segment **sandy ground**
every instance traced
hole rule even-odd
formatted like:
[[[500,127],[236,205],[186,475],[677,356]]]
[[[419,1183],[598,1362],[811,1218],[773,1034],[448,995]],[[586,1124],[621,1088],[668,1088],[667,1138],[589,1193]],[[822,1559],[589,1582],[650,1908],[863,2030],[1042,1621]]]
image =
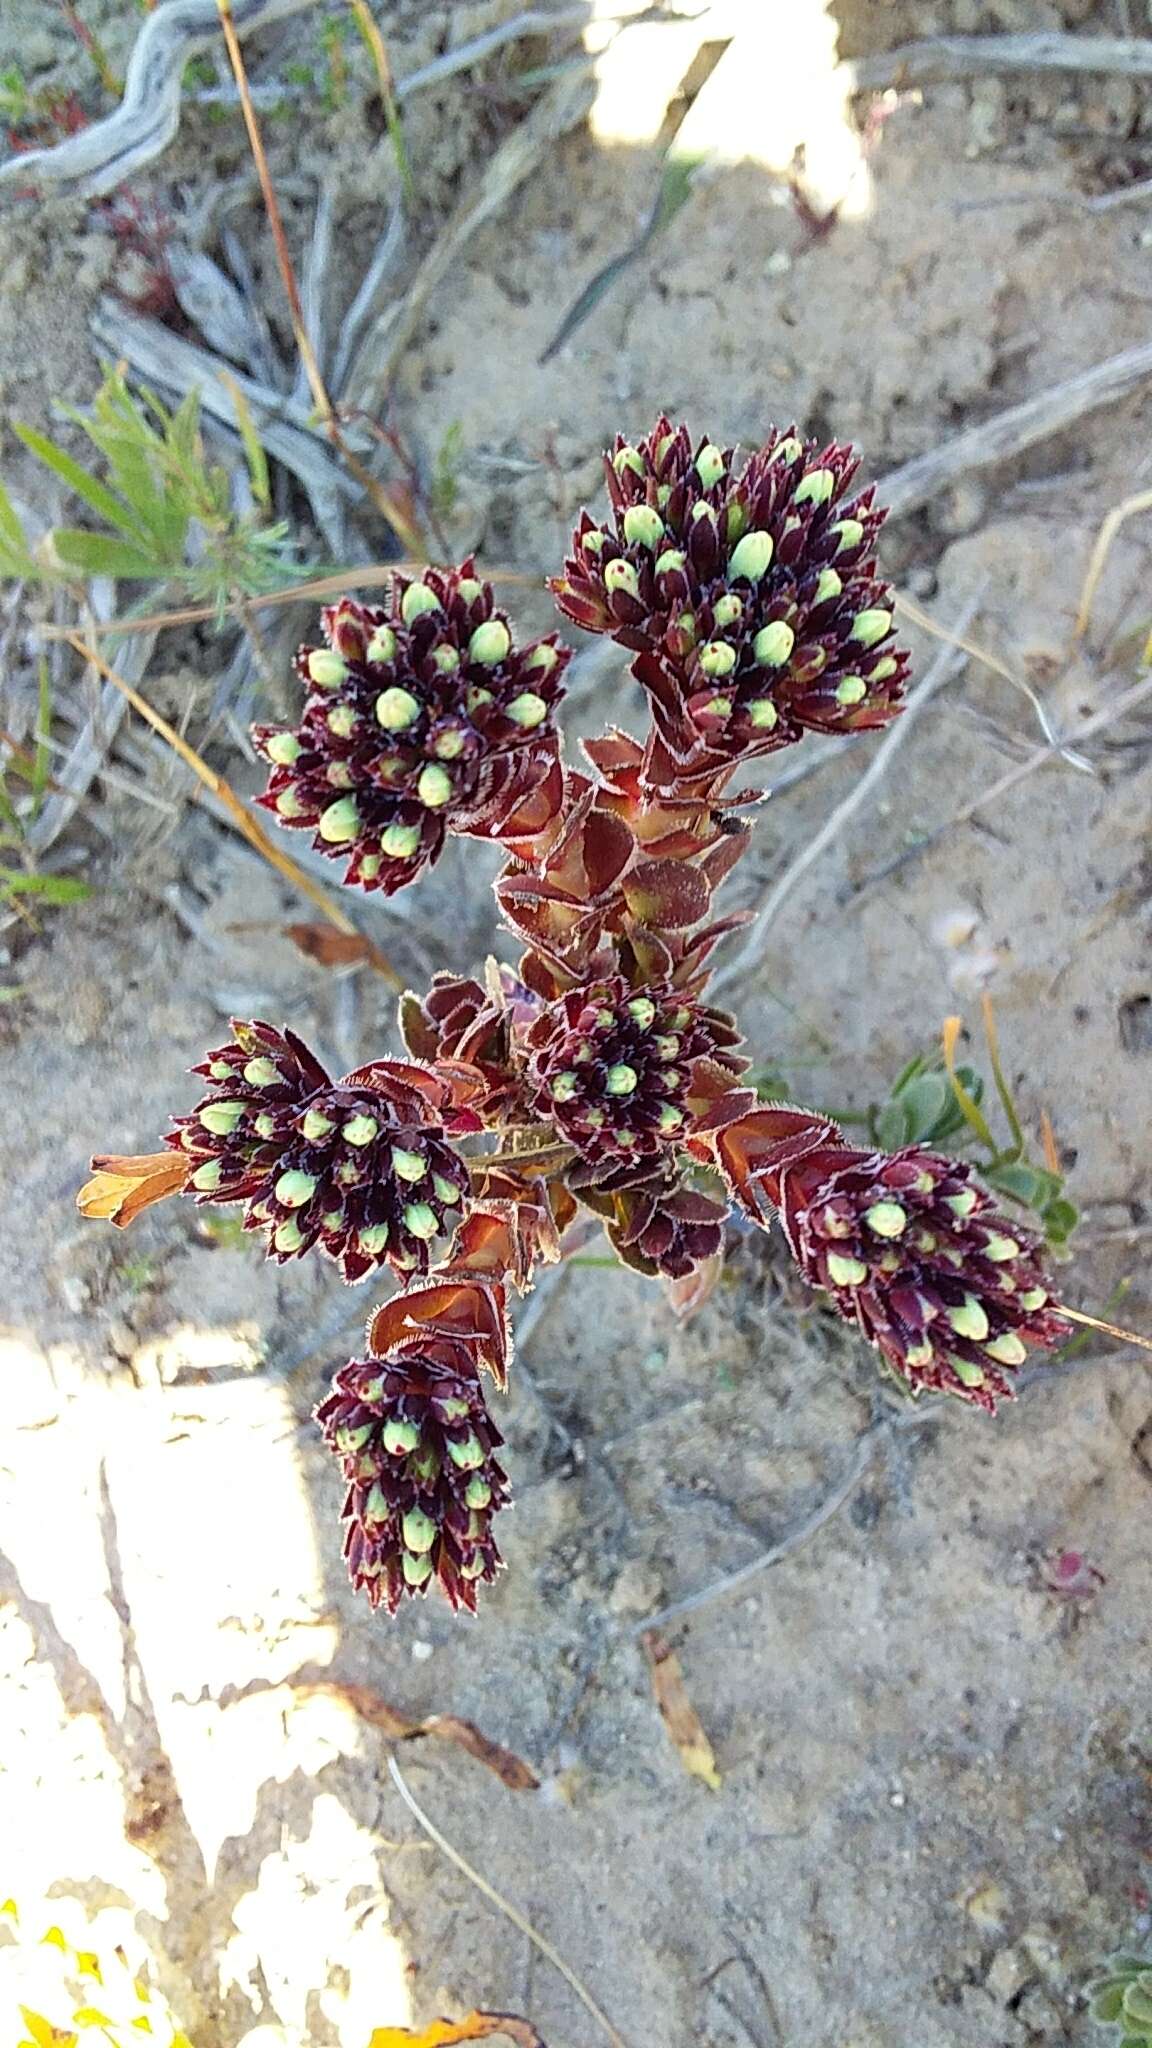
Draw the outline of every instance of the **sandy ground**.
[[[558,1975],[421,1834],[389,1774],[384,1738],[343,1700],[302,1690],[323,1675],[371,1688],[408,1714],[459,1713],[531,1762],[542,1788],[517,1792],[443,1742],[402,1745],[401,1771],[428,1817],[584,1978],[629,2048],[1009,2048],[1093,2040],[1080,1992],[1098,1959],[1148,1931],[1150,1745],[1146,1659],[1152,1385],[1137,1353],[1091,1350],[993,1425],[967,1413],[889,1430],[847,1508],[788,1559],[673,1632],[689,1693],[717,1753],[719,1792],[686,1775],[660,1723],[638,1634],[646,1616],[757,1558],[838,1484],[879,1401],[869,1361],[783,1294],[771,1256],[742,1243],[724,1287],[686,1327],[648,1285],[603,1269],[571,1271],[546,1307],[502,1416],[518,1493],[503,1578],[472,1625],[429,1603],[386,1623],[350,1597],[339,1560],[339,1488],[308,1415],[368,1309],[327,1271],[275,1272],[182,1209],[156,1210],[123,1239],[80,1224],[71,1205],[90,1149],[144,1150],[191,1096],[184,1070],[232,1012],[283,1017],[346,1065],[396,1043],[383,984],[326,977],[277,934],[297,902],[148,755],[150,786],[178,803],[173,818],[100,787],[70,838],[97,891],[31,940],[6,934],[19,1001],[0,1009],[8,1226],[1,1239],[4,1410],[0,1430],[0,1883],[32,1917],[63,1898],[145,1951],[198,2048],[365,2046],[372,2027],[485,2005],[530,2014],[551,2048],[589,2048],[605,2036]],[[641,226],[654,194],[655,150],[578,132],[560,141],[436,293],[399,372],[391,417],[427,464],[459,421],[459,492],[450,537],[535,578],[552,565],[610,433],[667,409],[718,439],[757,440],[770,419],[857,439],[876,474],[1147,334],[1147,209],[1086,213],[1079,200],[1150,173],[1152,101],[1130,81],[1030,75],[927,87],[890,105],[869,158],[868,210],[812,241],[777,178],[750,163],[716,173],[554,361],[537,360],[577,288]],[[907,744],[884,787],[788,900],[741,1001],[753,1044],[809,1098],[865,1104],[990,974],[1010,1067],[1030,1118],[1049,1108],[1086,1223],[1067,1289],[1090,1308],[1128,1279],[1124,1316],[1148,1327],[1149,840],[1152,758],[1147,726],[1120,724],[1093,750],[1094,776],[1051,765],[921,856],[886,872],[911,841],[989,786],[1041,738],[1026,698],[972,663]],[[1122,633],[1148,617],[1146,528],[1137,522],[1113,555],[1083,655],[1059,668],[1094,531],[1112,503],[1147,484],[1152,402],[1144,391],[892,526],[888,569],[943,624],[982,592],[970,632],[1071,722],[1132,681]],[[44,423],[52,396],[86,397],[96,376],[87,316],[114,263],[102,221],[77,201],[0,215],[0,398],[16,417]],[[361,122],[368,77],[354,72],[348,104],[310,129],[268,124],[298,244],[324,167],[344,208],[335,282],[346,299],[374,246],[391,164]],[[524,109],[503,89],[507,57],[413,105],[410,139],[418,189],[407,268]],[[409,920],[377,928],[408,974],[480,959],[493,934],[480,860],[452,853]],[[954,4],[845,6],[841,49],[868,55],[919,33],[1123,26],[1124,8]],[[827,767],[769,805],[738,887],[750,898],[848,792],[860,759]],[[180,207],[246,163],[238,119],[197,113],[139,189]],[[397,74],[514,11],[491,5],[392,11]],[[203,724],[216,658],[209,640],[160,645],[148,687]],[[53,79],[78,61],[54,8],[20,0],[27,71]],[[572,729],[638,713],[632,686],[610,667],[585,689]],[[1044,1558],[1081,1550],[1104,1579],[1081,1604],[1048,1590]],[[267,47],[269,64],[316,59],[315,30],[302,22]],[[81,3],[122,64],[136,17]],[[268,253],[254,206],[243,226],[274,301]],[[9,435],[5,477],[36,488]],[[975,936],[959,951],[941,936],[961,912]],[[243,784],[251,771],[219,742],[215,759]]]

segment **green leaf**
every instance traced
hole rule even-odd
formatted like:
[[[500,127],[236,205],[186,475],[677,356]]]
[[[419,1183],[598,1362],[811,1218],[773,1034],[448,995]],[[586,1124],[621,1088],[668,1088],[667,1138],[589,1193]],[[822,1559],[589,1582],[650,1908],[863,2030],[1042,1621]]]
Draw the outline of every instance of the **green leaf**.
[[[37,896],[47,902],[66,903],[82,900],[92,894],[91,885],[79,878],[47,874],[29,874],[16,870],[0,869],[0,893]]]
[[[1029,1207],[1041,1211],[1058,1196],[1062,1182],[1048,1170],[1031,1165],[1023,1161],[1007,1161],[985,1169],[985,1176],[994,1187]]]
[[[1079,1210],[1072,1202],[1063,1197],[1059,1197],[1044,1206],[1040,1213],[1047,1237],[1054,1243],[1064,1244],[1079,1223]]]
[[[918,1076],[901,1091],[900,1100],[903,1107],[909,1134],[907,1142],[918,1142],[929,1136],[950,1105],[950,1092],[948,1082],[943,1074],[929,1071]]]
[[[14,430],[22,442],[85,503],[111,526],[132,538],[140,538],[138,526],[131,516],[131,508],[47,437],[19,422],[13,422]]]
[[[84,575],[106,575],[121,579],[154,580],[164,577],[165,567],[154,556],[110,535],[92,533],[79,529],[57,528],[52,530],[51,538],[60,562]]]
[[[882,1105],[875,1118],[875,1134],[878,1145],[885,1150],[892,1151],[897,1150],[910,1141],[912,1133],[911,1122],[902,1099],[896,1098]]]
[[[249,405],[238,380],[226,372],[220,374],[231,398],[238,428],[244,448],[254,497],[262,509],[267,510],[272,502],[267,458]]]
[[[1138,1979],[1129,1985],[1124,1995],[1122,2006],[1122,2020],[1128,2026],[1136,2025],[1143,2028],[1152,2027],[1152,1972],[1146,1972]]]
[[[1101,2023],[1107,2024],[1118,2022],[1121,2018],[1125,1984],[1121,1982],[1107,1984],[1096,1991],[1092,1999],[1090,2008],[1092,2017]]]
[[[28,544],[22,524],[2,483],[0,483],[0,562],[10,560],[15,564],[28,565],[20,568],[14,567],[6,572],[12,574],[25,573],[33,566]]]

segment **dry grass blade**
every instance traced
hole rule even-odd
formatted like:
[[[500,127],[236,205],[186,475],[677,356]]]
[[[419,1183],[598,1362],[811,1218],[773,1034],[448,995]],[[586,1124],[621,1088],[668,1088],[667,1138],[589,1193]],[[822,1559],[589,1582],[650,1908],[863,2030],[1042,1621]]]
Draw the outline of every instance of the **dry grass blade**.
[[[948,833],[972,820],[985,808],[998,804],[1002,798],[1043,765],[1060,757],[1060,749],[1046,746],[1037,749],[1023,761],[1016,764],[989,788],[984,789],[932,831],[913,844],[906,847],[890,861],[854,885],[847,895],[854,897],[876,883],[887,879],[939,843]],[[1152,697],[1152,676],[1145,676],[1109,704],[1083,722],[1074,735],[1077,742],[1082,742],[1107,729]]]
[[[216,0],[228,55],[240,97],[242,111],[288,305],[295,341],[317,412],[334,447],[349,470],[410,552],[418,554],[423,551],[423,536],[398,498],[370,474],[347,445],[326,387],[307,330],[293,264],[253,102],[243,56],[234,21],[232,0]]]
[[[877,1450],[890,1425],[882,1421],[863,1432],[856,1445],[855,1454],[839,1482],[810,1514],[794,1525],[780,1540],[741,1568],[646,1618],[631,1633],[644,1639],[651,1631],[682,1619],[721,1598],[744,1588],[751,1580],[804,1545],[840,1511],[870,1469]],[[910,1424],[929,1419],[929,1409],[907,1418]]]
[[[897,593],[895,599],[896,609],[927,634],[957,647],[1007,682],[1027,698],[1033,709],[1045,738],[1070,765],[1085,773],[1095,773],[1092,764],[1065,743],[1052,724],[1046,707],[1036,691],[994,654],[981,647],[966,636],[941,626],[921,607],[909,598]]]
[[[603,2031],[614,2048],[628,2047],[587,1988],[550,1941],[535,1928],[523,1914],[482,1877],[448,1841],[417,1803],[394,1757],[390,1756],[388,1761],[390,1774],[405,1804],[427,1836],[482,1895],[517,1928],[559,1973]]]
[[[138,618],[132,617],[92,622],[87,629],[91,637],[127,636],[215,620],[221,615],[242,618],[246,611],[253,613],[315,598],[337,597],[355,589],[385,587],[397,573],[421,573],[426,563],[422,556],[420,560],[404,559],[388,564],[359,565],[346,571],[319,577],[222,606],[206,605],[178,608]],[[539,579],[525,572],[481,565],[484,576],[495,583],[537,584]],[[71,627],[46,625],[40,628],[41,639],[69,641],[72,636]]]
[[[384,38],[366,0],[347,0],[362,39],[371,54],[376,72],[385,118],[405,195],[410,202],[414,196],[414,184],[410,164],[405,146],[393,76]]]
[[[327,892],[274,843],[224,778],[211,768],[178,732],[121,676],[76,633],[66,636],[73,648],[125,697],[128,703],[176,753],[225,808],[240,833],[268,863],[313,903],[339,932],[359,938],[354,922],[329,898]],[[371,965],[398,989],[405,987],[404,979],[378,947],[371,945]]]
[[[1094,599],[1109,554],[1120,529],[1129,518],[1152,508],[1152,490],[1146,490],[1128,497],[1112,508],[1102,523],[1091,554],[1082,589],[1073,630],[1072,645],[1077,645],[1085,636],[1089,627]]]

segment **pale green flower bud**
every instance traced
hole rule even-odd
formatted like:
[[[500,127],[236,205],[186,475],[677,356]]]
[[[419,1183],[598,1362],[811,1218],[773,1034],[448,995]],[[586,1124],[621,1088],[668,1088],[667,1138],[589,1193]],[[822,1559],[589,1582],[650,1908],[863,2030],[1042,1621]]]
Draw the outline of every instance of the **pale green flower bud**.
[[[199,1113],[198,1120],[203,1127],[213,1134],[223,1136],[230,1135],[244,1118],[246,1107],[243,1101],[219,1101],[205,1106]]]
[[[790,657],[795,641],[795,634],[786,621],[778,620],[770,623],[760,630],[753,641],[753,652],[756,659],[762,665],[774,667],[784,665]]]
[[[859,520],[849,517],[840,520],[833,525],[830,531],[837,536],[837,553],[857,547],[864,538],[864,526]]]
[[[266,743],[266,754],[276,765],[289,766],[296,761],[302,751],[301,744],[293,732],[285,731],[271,735]]]
[[[607,564],[604,573],[605,587],[612,593],[622,591],[633,598],[639,598],[639,584],[637,574],[633,565],[624,558],[615,558]]]
[[[449,1439],[447,1443],[448,1454],[453,1463],[458,1469],[466,1471],[475,1470],[483,1464],[484,1458],[483,1449],[475,1433],[471,1433],[462,1443]]]
[[[836,690],[837,701],[842,705],[849,707],[862,701],[867,696],[867,685],[859,675],[847,675],[841,679]]]
[[[740,599],[733,593],[728,593],[717,600],[713,608],[713,617],[715,625],[721,629],[734,625],[742,618],[744,608]]]
[[[273,1236],[274,1249],[286,1253],[294,1253],[304,1246],[304,1236],[295,1218],[290,1216],[278,1225]]]
[[[405,589],[400,602],[400,611],[404,623],[410,626],[414,624],[418,618],[441,609],[440,601],[433,590],[427,584],[418,581],[411,584]]]
[[[705,489],[713,488],[725,476],[725,464],[722,451],[713,444],[706,444],[700,451],[695,461],[696,471]]]
[[[502,620],[493,618],[476,627],[469,641],[469,655],[472,660],[484,666],[494,666],[504,660],[510,651],[511,637],[508,629]]]
[[[358,715],[354,707],[346,703],[337,703],[326,717],[327,728],[336,738],[349,738],[359,723]]]
[[[426,1161],[421,1154],[394,1146],[390,1153],[392,1168],[399,1178],[409,1183],[414,1183],[424,1178],[427,1171]]]
[[[452,780],[446,769],[437,762],[428,762],[423,768],[418,779],[416,792],[419,799],[427,808],[434,809],[442,807],[451,800],[454,790]]]
[[[1026,1346],[1015,1332],[1008,1331],[999,1335],[984,1345],[985,1353],[997,1362],[1012,1367],[1018,1366],[1025,1362],[1027,1357]]]
[[[277,1201],[289,1208],[303,1207],[311,1198],[317,1184],[316,1178],[302,1171],[293,1169],[281,1174],[275,1184],[274,1193]]]
[[[318,1110],[314,1108],[306,1112],[302,1126],[302,1134],[308,1143],[317,1143],[330,1134],[335,1127],[334,1121]]]
[[[657,511],[646,504],[628,506],[623,518],[623,530],[625,538],[629,543],[641,545],[656,550],[664,537],[664,525]]]
[[[660,575],[680,571],[685,567],[686,559],[684,552],[676,548],[669,548],[661,553],[658,557],[655,564],[655,574]]]
[[[884,1238],[893,1239],[900,1237],[905,1230],[908,1220],[906,1212],[898,1202],[883,1199],[865,1211],[865,1220],[874,1233]]]
[[[866,608],[856,615],[849,636],[859,644],[866,647],[874,645],[886,635],[892,624],[892,615],[890,611],[880,608]]]
[[[279,793],[276,798],[275,807],[278,815],[288,819],[298,818],[304,813],[307,807],[302,801],[297,790],[290,786]]]
[[[437,1531],[436,1524],[418,1507],[405,1512],[401,1525],[404,1542],[408,1550],[419,1555],[430,1551],[436,1539]]]
[[[867,1266],[856,1258],[833,1252],[827,1256],[827,1267],[829,1278],[835,1286],[847,1288],[855,1288],[860,1286],[867,1280]]]
[[[700,665],[705,674],[714,677],[724,676],[732,672],[736,665],[736,653],[732,646],[722,641],[707,642],[700,650],[699,656]]]
[[[388,663],[394,658],[396,650],[396,637],[392,629],[386,624],[381,624],[374,629],[366,650],[366,660],[371,663]]]
[[[759,581],[766,572],[771,561],[774,549],[773,537],[765,531],[755,530],[744,535],[737,544],[729,560],[728,575],[734,578],[745,578],[755,583]]]
[[[190,1184],[200,1192],[214,1192],[219,1186],[221,1175],[221,1163],[217,1160],[209,1160],[194,1170],[190,1178]]]
[[[819,468],[803,474],[792,495],[792,501],[794,505],[810,501],[817,507],[825,503],[831,498],[835,485],[834,473],[829,468]]]
[[[641,996],[629,1001],[627,1006],[630,1016],[645,1030],[649,1028],[655,1019],[655,1004],[647,997]]]
[[[375,714],[378,722],[386,731],[399,732],[405,730],[417,721],[422,708],[418,699],[407,689],[394,685],[382,692],[376,701]]]
[[[308,676],[312,683],[321,688],[335,688],[346,679],[348,672],[347,664],[341,656],[333,650],[321,648],[309,652],[306,665]]]
[[[322,813],[317,828],[321,838],[329,843],[338,844],[354,840],[362,826],[359,810],[354,797],[346,796],[331,805]]]
[[[638,1084],[638,1076],[632,1067],[622,1062],[609,1068],[605,1078],[606,1091],[613,1096],[623,1097],[632,1093]]]
[[[265,1057],[256,1057],[246,1063],[243,1070],[243,1077],[250,1085],[258,1087],[267,1087],[279,1085],[282,1079],[279,1069],[271,1060]]]
[[[435,1237],[440,1226],[434,1210],[427,1203],[416,1203],[406,1207],[403,1212],[404,1225],[409,1234],[419,1239],[427,1241]]]
[[[387,858],[402,860],[410,858],[417,850],[420,844],[421,835],[420,826],[394,823],[387,827],[381,838],[381,851]]]
[[[827,602],[841,594],[843,587],[842,580],[837,572],[831,568],[826,568],[819,575],[813,599],[814,606]]]
[[[779,720],[776,707],[769,698],[751,700],[746,708],[750,723],[755,730],[772,731]]]
[[[527,691],[519,694],[505,708],[505,715],[522,729],[528,731],[532,730],[542,723],[547,716],[548,708],[544,699],[534,692]]]
[[[985,1311],[975,1297],[969,1294],[961,1305],[947,1308],[945,1312],[947,1321],[956,1333],[975,1342],[981,1342],[988,1337],[989,1326]]]
[[[362,1113],[351,1118],[343,1125],[341,1134],[346,1143],[361,1149],[373,1142],[379,1132],[379,1123],[375,1117]]]

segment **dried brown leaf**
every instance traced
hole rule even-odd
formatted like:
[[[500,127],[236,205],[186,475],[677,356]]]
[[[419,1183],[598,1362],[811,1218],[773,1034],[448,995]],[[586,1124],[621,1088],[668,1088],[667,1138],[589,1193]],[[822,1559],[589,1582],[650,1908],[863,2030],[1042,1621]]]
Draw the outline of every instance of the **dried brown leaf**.
[[[649,1631],[642,1639],[650,1667],[654,1695],[667,1731],[688,1772],[700,1778],[714,1791],[721,1789],[722,1782],[711,1745],[687,1692],[678,1657],[657,1633]]]
[[[126,1227],[145,1209],[177,1192],[184,1186],[191,1163],[185,1155],[168,1150],[154,1155],[97,1155],[92,1160],[93,1176],[79,1191],[76,1204],[81,1214],[89,1220],[109,1220],[118,1227]]]
[[[438,2020],[419,2032],[402,2027],[390,2027],[374,2030],[367,2048],[452,2048],[452,2044],[467,2043],[502,2035],[514,2044],[514,2048],[547,2048],[543,2038],[529,2022],[512,2014],[474,2011],[463,2020],[456,2022]]]
[[[450,1714],[434,1715],[415,1721],[370,1687],[331,1680],[295,1685],[291,1688],[296,1699],[333,1698],[345,1703],[362,1719],[393,1741],[435,1736],[451,1741],[495,1773],[506,1787],[515,1790],[537,1790],[540,1781],[528,1763],[513,1752],[492,1741],[471,1722]]]

